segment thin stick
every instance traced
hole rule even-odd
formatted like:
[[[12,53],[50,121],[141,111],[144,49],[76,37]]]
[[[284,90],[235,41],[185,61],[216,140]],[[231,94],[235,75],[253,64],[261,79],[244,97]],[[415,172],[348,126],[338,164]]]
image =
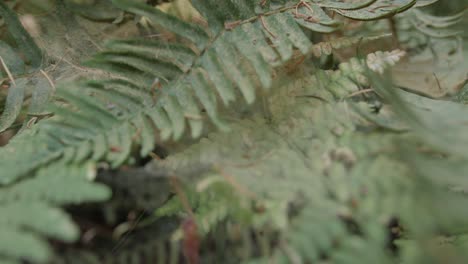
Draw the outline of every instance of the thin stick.
[[[433,75],[435,79],[438,86],[439,91],[442,91],[443,90],[440,83],[438,78],[435,72],[433,72]]]
[[[33,117],[27,122],[26,127],[29,129],[35,124],[38,119],[37,117]]]
[[[259,16],[262,26],[266,29],[265,30],[274,38],[278,38],[274,35],[276,34],[274,34],[270,31],[266,25],[262,15]]]
[[[228,174],[222,169],[218,167],[216,168],[215,168],[222,177],[232,186],[240,193],[248,197],[253,200],[256,200],[257,198],[256,194],[251,191],[246,187],[236,181],[234,177],[232,175]]]
[[[140,213],[136,220],[132,223],[131,224],[129,228],[117,242],[113,247],[111,250],[111,252],[114,256],[116,254],[121,247],[125,244],[127,240],[130,235],[136,228],[147,212],[145,211],[147,210],[142,210],[144,211]]]
[[[181,185],[176,176],[169,176],[171,184],[172,185],[176,194],[179,198],[184,208],[187,212],[189,214],[190,218],[195,219],[194,214],[194,213],[191,207],[188,199],[186,195],[181,186]]]
[[[3,67],[6,72],[8,77],[13,84],[15,87],[16,85],[16,83],[13,77],[13,76],[7,66],[2,57],[0,55],[0,61]]]
[[[42,75],[46,78],[50,85],[53,89],[54,94],[56,91],[56,87],[53,81],[46,72],[41,69],[40,71]]]
[[[59,60],[55,62],[54,66],[50,69],[47,71],[51,72],[54,71],[63,60],[66,55],[67,55],[68,51],[63,55],[63,56],[59,58]],[[58,58],[57,56],[56,58]]]
[[[63,61],[68,64],[72,67],[78,70],[86,72],[89,72],[91,69],[78,66],[69,61],[62,57],[61,60],[62,61]],[[58,56],[57,58],[59,58]]]
[[[353,97],[358,95],[367,93],[374,92],[374,90],[372,89],[363,89],[365,90],[361,90],[354,92],[347,96],[345,97],[348,98]]]

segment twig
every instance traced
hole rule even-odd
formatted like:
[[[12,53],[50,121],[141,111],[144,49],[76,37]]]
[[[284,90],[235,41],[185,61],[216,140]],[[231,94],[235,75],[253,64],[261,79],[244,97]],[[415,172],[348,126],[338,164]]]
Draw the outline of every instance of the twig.
[[[262,15],[260,16],[259,17],[259,18],[261,22],[261,23],[264,28],[273,38],[277,38],[268,28],[266,25]]]
[[[295,13],[298,14],[299,14],[298,9],[299,7],[304,6],[312,13],[314,13],[314,12],[310,5],[303,0],[302,0],[296,5],[295,9]]]
[[[75,64],[62,57],[62,58],[59,59],[62,61],[63,61],[68,64],[72,67],[78,70],[86,72],[89,72],[91,69],[78,66]],[[58,56],[57,58],[59,58]]]
[[[0,57],[0,61],[2,65],[2,66],[6,72],[8,77],[14,86],[16,86],[16,83],[13,77],[13,76],[7,66],[2,57],[1,55]]]
[[[33,117],[27,122],[26,127],[29,129],[35,124],[38,119],[38,117]]]
[[[221,176],[223,176],[226,181],[232,186],[240,193],[243,194],[251,199],[255,200],[257,199],[256,194],[251,191],[247,188],[236,181],[236,180],[232,175],[228,174],[222,169],[218,167],[215,167],[215,168]]]
[[[114,254],[117,253],[118,250],[124,245],[128,238],[131,232],[135,230],[139,223],[143,218],[146,213],[147,213],[145,209],[144,211],[140,213],[138,217],[133,223],[124,235],[118,241],[111,251],[113,255]]]
[[[176,176],[175,177],[174,175],[169,177],[171,185],[172,185],[176,194],[179,198],[184,208],[187,212],[189,214],[190,218],[195,219],[194,214],[194,213],[191,207],[188,199],[185,193],[181,187],[181,185]]]
[[[314,11],[308,3],[307,3],[303,0],[301,0],[295,7],[294,15],[296,18],[300,18],[308,22],[316,23],[319,21],[310,15],[301,14],[299,11],[299,9],[301,6],[305,6],[310,12],[310,13],[314,13]]]
[[[47,79],[50,85],[53,89],[53,93],[57,92],[56,91],[56,87],[54,83],[53,82],[53,81],[46,72],[41,69],[40,71],[43,76]]]
[[[438,78],[435,72],[433,72],[433,75],[435,79],[439,89],[439,91],[442,91],[443,90],[440,83]]]
[[[373,92],[375,91],[372,89],[363,89],[365,90],[360,90],[352,93],[349,95],[345,97],[348,98],[363,94]]]

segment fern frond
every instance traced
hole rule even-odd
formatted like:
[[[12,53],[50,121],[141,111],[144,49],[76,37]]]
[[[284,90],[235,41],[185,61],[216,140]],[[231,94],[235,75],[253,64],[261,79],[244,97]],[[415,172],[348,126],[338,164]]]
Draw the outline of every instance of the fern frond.
[[[220,130],[228,130],[220,114],[220,105],[230,106],[242,96],[247,104],[255,103],[259,91],[272,91],[265,99],[272,114],[271,120],[256,116],[235,123],[228,133],[210,133],[205,139],[168,159],[167,166],[178,167],[202,163],[214,165],[222,170],[216,177],[233,179],[228,186],[221,184],[190,197],[197,204],[195,214],[203,233],[207,234],[222,223],[246,216],[250,228],[269,227],[274,229],[275,239],[262,241],[265,256],[254,256],[266,259],[317,261],[321,258],[342,263],[353,263],[358,253],[362,264],[396,260],[386,250],[388,221],[393,218],[411,224],[409,211],[419,208],[427,221],[418,232],[436,234],[436,226],[448,227],[443,214],[434,214],[434,210],[444,207],[437,199],[461,203],[464,199],[448,199],[439,186],[429,185],[436,195],[430,197],[426,191],[418,189],[417,183],[425,182],[410,162],[397,157],[402,153],[395,143],[408,146],[420,156],[419,146],[428,142],[415,140],[411,136],[389,133],[387,143],[371,137],[373,126],[369,127],[348,106],[346,98],[364,86],[376,89],[380,96],[398,101],[376,86],[379,82],[367,76],[367,67],[379,72],[401,58],[401,51],[371,54],[366,61],[356,58],[341,64],[338,71],[320,72],[294,82],[286,89],[274,89],[284,66],[298,57],[306,58],[311,52],[327,54],[330,50],[350,45],[357,40],[330,42],[314,46],[301,27],[320,32],[330,32],[340,28],[341,22],[327,15],[330,10],[354,19],[367,20],[392,16],[415,5],[417,1],[363,1],[348,3],[333,1],[193,1],[195,7],[209,23],[207,28],[185,22],[149,6],[126,0],[114,0],[118,7],[150,19],[155,25],[176,35],[179,40],[178,44],[142,39],[109,42],[104,50],[87,64],[110,73],[110,78],[77,82],[59,87],[56,104],[50,107],[55,116],[20,134],[7,147],[0,149],[0,210],[11,214],[5,221],[13,226],[14,230],[0,231],[0,255],[15,260],[24,257],[32,261],[45,261],[51,254],[44,239],[51,238],[67,242],[76,239],[76,231],[66,215],[56,208],[62,205],[103,200],[109,197],[109,190],[84,178],[88,162],[106,161],[116,168],[130,159],[134,145],[141,145],[140,155],[146,156],[155,145],[157,131],[163,140],[180,140],[189,129],[194,139],[203,134],[205,114]],[[231,196],[238,186],[264,205],[260,213],[239,206],[240,199]],[[181,212],[183,207],[174,199],[156,211],[158,216]],[[27,253],[24,247],[13,247],[4,239],[7,235],[33,248]],[[153,201],[135,201],[145,209],[151,208],[150,202],[162,203],[158,195]],[[125,252],[121,259],[141,259],[135,252]],[[167,185],[161,184],[163,198],[167,198]],[[34,217],[41,221],[32,224],[26,220]],[[60,221],[56,226],[49,227],[51,221]],[[56,189],[50,191],[50,183],[56,183]],[[22,206],[32,210],[23,213]]]
[[[356,198],[357,206],[367,208],[360,198],[363,187],[360,183],[355,197],[353,193],[352,173],[348,173],[346,167],[351,167],[353,172],[357,164],[364,163],[368,165],[374,164],[373,160],[362,160],[360,155],[354,158],[345,152],[338,150],[344,148],[345,143],[340,143],[339,138],[349,139],[348,143],[357,148],[366,146],[353,139],[353,125],[347,117],[336,115],[336,105],[333,109],[325,107],[312,115],[307,113],[307,106],[300,106],[297,112],[290,112],[287,119],[275,122],[276,133],[267,133],[267,128],[259,129],[260,120],[253,121],[254,126],[244,121],[240,127],[233,127],[233,133],[213,135],[207,140],[196,145],[184,152],[169,159],[169,163],[175,166],[186,166],[190,161],[190,157],[196,157],[196,162],[208,162],[217,163],[242,186],[257,195],[259,200],[265,200],[270,206],[265,207],[266,212],[253,216],[255,223],[270,223],[281,230],[285,236],[272,251],[277,252],[264,258],[280,263],[288,263],[289,258],[312,262],[317,261],[325,255],[339,263],[350,263],[358,258],[353,254],[365,254],[358,259],[364,259],[371,263],[386,254],[380,254],[386,242],[386,232],[380,223],[373,224],[376,230],[362,231],[366,233],[365,238],[355,234],[346,226],[346,221],[358,221],[359,226],[368,226],[377,215],[381,207],[374,203],[370,210],[361,209],[355,212],[351,199]],[[371,174],[375,179],[369,178],[369,173],[361,174],[358,168],[355,174],[366,178],[361,184],[380,186],[379,180],[391,180],[378,174],[381,167],[389,166],[389,162],[377,163]],[[299,204],[299,217],[288,220],[289,208],[294,207],[298,201],[305,200],[306,204],[304,209]],[[310,123],[309,130],[294,125]],[[251,161],[246,165],[243,157],[247,152]],[[305,138],[315,138],[314,144],[307,144]],[[330,131],[341,131],[339,135],[330,137]],[[368,247],[375,248],[374,254],[366,251]],[[399,193],[405,190],[392,189],[390,196],[396,191]],[[244,147],[235,144],[240,140],[245,143]],[[376,200],[375,193],[371,194],[372,202]],[[372,147],[382,147],[374,141]],[[379,193],[378,196],[386,197],[387,193]],[[398,182],[393,182],[391,186],[398,186]],[[366,154],[375,150],[367,149]],[[337,246],[336,240],[343,242]],[[311,159],[314,157],[322,157],[322,159]],[[330,161],[324,158],[329,156]]]
[[[126,134],[117,133],[105,140],[97,139],[94,143],[83,144],[82,139],[93,133],[92,131],[118,122],[118,114],[108,114],[102,107],[102,103],[98,101],[107,98],[95,96],[95,101],[82,99],[74,90],[67,91],[63,90],[58,94],[71,101],[85,111],[83,116],[69,110],[67,117],[59,122],[55,121],[42,122],[40,131],[30,130],[15,138],[12,144],[6,147],[2,161],[2,168],[7,168],[6,172],[13,173],[9,175],[24,175],[34,170],[34,166],[40,166],[62,155],[62,160],[79,162],[84,160],[92,154],[101,153],[100,155],[113,155],[121,160],[127,157],[131,146],[132,141],[128,141],[123,148],[120,139],[131,138],[132,131],[136,132],[135,127],[127,126]],[[86,198],[92,200],[100,200],[105,198],[100,191],[88,183],[75,182],[73,191],[69,190],[62,192],[43,193],[49,186],[51,181],[62,180],[69,184],[70,180],[56,172],[49,175],[50,171],[46,170],[32,178],[23,180],[16,184],[7,188],[3,199],[8,202],[11,197],[28,194],[33,198],[38,197],[58,205],[71,199],[76,202],[84,202],[73,195],[74,191],[81,195],[98,195]],[[218,223],[230,215],[232,211],[226,209],[235,207],[226,204],[230,199],[217,199],[215,204],[200,212],[199,222],[205,233]],[[29,155],[34,158],[31,162],[30,167],[24,167],[14,166],[13,160],[18,159],[18,155],[26,154],[15,151],[15,147],[20,148],[25,152],[29,147]],[[269,190],[270,194],[277,199],[284,196],[288,202],[296,195],[288,191],[284,192],[282,185],[274,190]],[[284,160],[292,155],[297,155],[287,150],[286,145],[281,144],[269,150],[274,152],[277,147],[284,150],[273,160]],[[265,138],[265,131],[260,130],[255,142],[266,139],[281,142],[282,140],[272,133]],[[39,148],[29,141],[21,142],[30,135],[34,134],[38,144],[46,144],[50,149]],[[229,134],[220,134],[228,138],[221,141],[231,142],[235,146],[239,140],[245,140],[233,136]],[[308,179],[303,175],[309,168],[304,166],[298,175],[297,184]],[[279,212],[284,213],[286,209],[285,204],[281,205],[274,203],[268,208],[278,208]],[[77,148],[72,147],[62,150],[63,143],[75,144],[80,143],[81,147]],[[116,153],[108,153],[107,148],[113,144],[120,147]],[[17,177],[3,177],[4,183],[8,184],[17,180]],[[251,176],[240,171],[234,170],[233,175],[243,175],[250,178]],[[64,165],[58,164],[48,168],[57,170]],[[144,104],[144,101],[134,100],[134,105]],[[224,157],[224,153],[211,153],[217,157]],[[95,126],[89,127],[87,120],[94,122]],[[257,125],[257,121],[250,124],[253,130]],[[287,166],[298,167],[297,161]],[[122,103],[121,106],[132,107],[131,104]],[[90,152],[91,146],[100,151]],[[281,225],[282,220],[277,218],[277,225]],[[268,221],[267,217],[258,222]],[[121,100],[129,100],[120,95]],[[225,150],[231,152],[232,146]],[[179,160],[179,167],[184,164]],[[92,86],[89,90],[96,91]],[[136,110],[136,106],[129,109]],[[50,178],[53,174],[57,177]],[[235,135],[243,135],[236,132]],[[66,133],[69,137],[63,137]],[[80,128],[75,126],[81,124]],[[146,134],[151,135],[152,131]],[[203,153],[202,157],[208,154]],[[70,126],[75,128],[70,130]],[[113,103],[118,101],[114,99]]]
[[[42,53],[32,38],[27,32],[21,24],[17,16],[3,1],[0,5],[0,14],[8,27],[8,29],[22,53],[24,53],[25,57],[25,63],[31,65],[32,69],[37,68],[41,65],[42,61]]]
[[[417,146],[423,144],[417,134],[403,133],[374,132],[366,129],[357,116],[350,113],[346,103],[333,103],[327,106],[323,101],[297,95],[308,94],[321,98],[326,90],[320,88],[316,80],[307,77],[272,93],[270,105],[280,107],[271,109],[273,117],[270,123],[257,116],[237,122],[230,133],[213,133],[199,143],[169,158],[167,164],[175,167],[201,163],[214,164],[233,177],[235,185],[247,189],[268,205],[262,214],[251,213],[253,223],[272,224],[281,234],[271,242],[267,255],[259,259],[259,263],[273,262],[277,263],[331,261],[335,263],[394,263],[397,258],[388,251],[388,243],[393,243],[388,234],[387,226],[396,219],[409,230],[405,235],[417,239],[422,239],[418,247],[425,253],[432,251],[424,244],[428,234],[436,235],[441,229],[452,234],[465,231],[451,230],[450,226],[463,227],[466,211],[459,207],[467,198],[447,192],[447,184],[458,186],[464,181],[460,170],[449,175],[450,183],[432,185],[435,178],[439,178],[437,182],[443,181],[438,170],[426,172],[432,168],[426,163],[416,164],[408,158],[429,157],[434,154],[424,154]],[[389,53],[369,56],[369,61],[354,61],[354,70],[348,71],[362,74],[367,80],[367,85],[374,87],[375,81],[367,76],[366,63],[379,61],[382,66],[394,64],[390,58],[398,53]],[[439,161],[432,166],[457,166],[444,159],[433,157],[430,162]],[[458,209],[445,210],[443,203],[453,203]],[[426,109],[435,109],[427,103],[420,106]],[[346,72],[345,66],[341,66],[337,73]],[[415,209],[419,217],[415,219]],[[425,263],[420,260],[412,263]],[[379,94],[387,96],[378,89]],[[427,99],[413,95],[421,100]],[[420,169],[425,172],[415,172]]]
[[[369,5],[364,7],[357,10],[346,10],[335,9],[338,13],[346,17],[358,20],[375,20],[387,17],[390,17],[394,15],[407,10],[416,4],[419,1],[413,0],[401,0],[397,1],[375,0]]]
[[[30,261],[34,261],[39,263],[47,261],[51,254],[51,251],[46,242],[41,240],[33,235],[25,233],[25,232],[2,227],[0,230],[0,232],[4,238],[0,240],[0,245],[2,256],[2,262],[4,261],[8,263],[8,261],[13,261],[24,258]]]
[[[268,90],[273,84],[274,69],[292,59],[294,47],[306,56],[313,46],[298,25],[305,24],[338,25],[325,14],[320,6],[311,2],[306,5],[288,3],[281,5],[274,4],[257,14],[258,3],[239,2],[230,6],[226,3],[216,8],[208,8],[209,2],[193,3],[208,20],[210,27],[208,32],[195,25],[184,22],[146,5],[121,0],[115,2],[118,6],[147,17],[157,24],[183,38],[187,38],[188,45],[165,43],[147,40],[114,41],[109,43],[107,51],[98,55],[89,63],[115,74],[126,77],[99,81],[90,81],[74,84],[69,89],[59,88],[58,97],[67,102],[64,106],[51,108],[57,116],[54,120],[42,122],[40,132],[45,138],[46,145],[53,145],[52,152],[42,155],[45,162],[61,157],[66,160],[78,162],[89,157],[95,160],[107,160],[115,167],[125,162],[130,154],[133,142],[136,138],[143,147],[140,153],[143,157],[150,151],[155,141],[154,135],[155,129],[159,130],[162,139],[180,139],[186,130],[186,121],[190,127],[192,137],[199,137],[203,130],[204,111],[214,124],[223,130],[228,128],[220,118],[218,98],[227,106],[241,94],[247,103],[252,103],[256,96],[256,86]],[[32,164],[23,169],[22,175],[33,168]],[[19,176],[14,169],[8,174]]]
[[[440,17],[429,15],[418,9],[414,9],[411,14],[408,14],[411,25],[418,31],[432,38],[446,38],[459,36],[463,34],[462,25],[463,20],[466,15],[466,10],[452,16]]]
[[[204,236],[217,227],[221,223],[227,219],[237,222],[242,221],[246,222],[246,219],[241,218],[248,217],[250,209],[244,205],[242,206],[243,198],[236,191],[233,187],[216,177],[213,182],[199,190],[195,190],[190,188],[185,188],[185,194],[193,211],[199,234]],[[180,197],[175,196],[169,201],[154,212],[156,217],[179,216],[187,215],[183,204]],[[182,230],[178,230],[178,239],[183,238]],[[200,182],[199,186],[204,184]]]
[[[58,164],[38,171],[34,178],[27,179],[15,184],[0,188],[0,212],[2,216],[0,223],[0,259],[24,259],[39,263],[45,262],[53,255],[46,238],[67,242],[72,242],[79,238],[79,231],[70,218],[59,206],[89,202],[102,201],[108,199],[110,195],[109,189],[105,186],[89,182],[83,175],[92,176],[92,170],[88,166],[80,167]]]
[[[237,19],[250,15],[242,24],[233,28],[221,28],[234,14],[226,13],[226,20],[210,23],[212,32],[211,36],[196,26],[180,21],[176,23],[174,18],[148,6],[119,0],[118,5],[139,14],[147,16],[156,23],[183,37],[191,36],[189,40],[198,50],[192,50],[189,46],[146,40],[113,41],[108,44],[108,51],[98,55],[89,63],[126,78],[84,82],[73,87],[59,89],[58,96],[74,107],[51,108],[58,116],[55,121],[43,122],[41,132],[59,140],[58,144],[64,144],[64,148],[78,144],[79,149],[50,154],[49,157],[66,154],[80,153],[75,162],[90,156],[96,160],[105,159],[111,162],[114,167],[124,162],[129,157],[133,137],[140,138],[141,156],[146,155],[151,149],[155,141],[153,134],[158,129],[163,140],[181,138],[186,128],[186,120],[190,126],[193,137],[198,137],[203,131],[203,109],[218,127],[226,130],[226,126],[218,115],[218,96],[224,104],[228,105],[236,99],[238,93],[242,94],[247,103],[252,103],[255,99],[255,87],[259,85],[267,90],[273,84],[273,67],[289,60],[293,55],[293,47],[298,48],[303,54],[307,54],[313,46],[297,25],[297,21],[301,19],[293,16],[292,6],[279,7],[260,16],[253,16],[253,9],[245,9],[246,5],[239,5],[242,15]],[[299,7],[298,11],[311,12],[305,7]],[[269,40],[277,47],[269,46]],[[210,12],[205,16],[210,20]],[[156,89],[160,84],[163,89]],[[73,108],[81,110],[76,113]],[[109,130],[109,134],[102,133]]]
[[[340,63],[338,66],[339,70],[335,71],[318,71],[318,73],[312,77],[315,83],[324,89],[329,91],[335,98],[343,98],[356,95],[365,88],[369,87],[370,83],[366,75],[366,68],[367,68],[380,74],[383,74],[385,70],[393,66],[404,57],[406,53],[400,50],[382,52],[380,51],[368,54],[365,60],[354,57],[347,62]]]
[[[0,119],[0,133],[4,132],[15,122],[21,111],[25,97],[27,84],[28,82],[26,78],[15,80],[17,76],[23,75],[32,71],[36,70],[41,66],[42,60],[42,53],[32,38],[23,27],[17,16],[3,1],[0,5],[0,15],[4,20],[8,28],[9,33],[11,34],[17,45],[19,50],[25,58],[24,61],[18,53],[5,42],[0,41],[0,54],[1,66],[0,77],[6,77],[8,86],[8,94]],[[43,87],[39,86],[36,94],[45,97],[43,98],[33,97],[33,104],[47,103],[48,93],[44,92]],[[45,98],[47,100],[40,100]]]
[[[397,35],[400,46],[410,49],[419,49],[434,46],[438,41],[455,39],[455,38],[464,36],[463,27],[466,16],[466,9],[460,12],[449,16],[438,16],[430,15],[424,8],[419,8],[430,4],[437,1],[430,1],[426,3],[426,1],[417,1],[414,7],[409,10],[398,15],[393,18],[397,32]],[[366,28],[366,33],[373,32],[377,34],[384,32],[388,32],[388,24],[383,21],[377,21],[374,23],[370,23]],[[364,33],[361,28],[356,31],[350,30],[348,34],[351,36],[357,34]]]

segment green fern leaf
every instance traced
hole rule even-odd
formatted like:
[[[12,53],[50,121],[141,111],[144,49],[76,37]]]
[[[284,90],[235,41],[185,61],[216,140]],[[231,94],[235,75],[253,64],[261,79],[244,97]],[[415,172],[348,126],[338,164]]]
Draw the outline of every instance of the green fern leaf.
[[[364,8],[357,10],[343,10],[337,9],[337,12],[346,17],[358,20],[374,20],[392,16],[398,13],[405,11],[415,5],[417,1],[415,0],[395,0],[391,1],[383,0],[376,0],[370,5]]]

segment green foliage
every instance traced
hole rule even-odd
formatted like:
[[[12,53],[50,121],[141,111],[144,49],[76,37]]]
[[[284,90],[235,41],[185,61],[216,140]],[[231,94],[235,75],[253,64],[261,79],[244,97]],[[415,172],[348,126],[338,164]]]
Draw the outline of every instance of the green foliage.
[[[40,50],[34,42],[32,38],[28,33],[23,27],[17,17],[15,13],[11,10],[8,7],[5,3],[0,3],[0,14],[8,28],[8,30],[11,34],[17,45],[19,50],[24,54],[25,58],[25,63],[31,65],[31,67],[36,68],[40,66],[42,61],[42,55]]]
[[[0,15],[8,27],[8,30],[11,34],[18,47],[18,49],[25,58],[24,62],[8,44],[1,41],[0,44],[2,48],[0,54],[2,70],[0,73],[0,77],[8,77],[10,87],[7,99],[0,120],[0,132],[3,132],[13,124],[21,110],[25,95],[26,82],[22,79],[20,82],[16,83],[13,75],[20,75],[40,67],[42,62],[42,54],[32,38],[23,27],[16,15],[5,3],[0,3]],[[29,65],[29,70],[26,70],[25,65]],[[36,97],[34,101],[36,103],[39,99]],[[40,93],[40,89],[36,90]],[[44,101],[40,101],[39,102],[44,103]]]
[[[161,138],[166,141],[171,135],[174,140],[180,139],[185,130],[185,121],[189,123],[193,137],[198,137],[202,132],[202,121],[201,106],[215,125],[225,130],[226,126],[218,116],[218,102],[214,88],[225,105],[234,100],[237,92],[241,94],[247,103],[252,103],[255,99],[255,86],[260,86],[267,90],[272,84],[273,66],[280,66],[292,58],[294,46],[303,54],[308,53],[313,46],[296,23],[303,20],[302,16],[294,17],[292,12],[297,12],[292,4],[273,5],[256,16],[253,6],[239,4],[234,10],[220,5],[221,10],[195,5],[208,19],[211,32],[205,32],[200,28],[182,21],[175,23],[175,18],[142,4],[125,1],[116,1],[118,6],[148,17],[154,23],[190,41],[187,45],[194,45],[198,50],[192,51],[189,47],[145,40],[123,41],[116,41],[108,43],[108,50],[99,54],[88,63],[126,78],[82,82],[69,89],[59,88],[57,96],[69,103],[58,109],[55,107],[51,108],[57,117],[52,120],[42,122],[39,134],[44,133],[46,144],[52,151],[41,156],[46,160],[54,159],[63,155],[78,162],[89,157],[93,160],[108,160],[114,168],[126,161],[130,153],[132,145],[132,137],[139,131],[140,146],[149,146],[142,149],[141,154],[145,156],[154,144],[154,126],[161,132]],[[308,18],[312,14],[308,7],[298,6],[298,12],[303,12]],[[21,173],[11,170],[10,178],[22,177]],[[215,19],[215,15],[225,14],[223,20]],[[164,89],[154,90],[160,84]],[[119,150],[114,152],[108,152],[115,147]],[[251,66],[254,73],[246,71]],[[398,8],[386,11],[397,12]],[[170,50],[170,59],[165,51]],[[275,48],[267,44],[270,40]],[[153,102],[153,95],[158,98]],[[6,165],[14,162],[5,161]],[[185,66],[179,64],[184,60]],[[234,27],[228,25],[234,22]],[[241,16],[235,17],[238,12]],[[237,20],[232,22],[234,16]]]
[[[50,238],[73,243],[79,236],[79,231],[68,215],[57,207],[61,206],[82,203],[92,201],[100,201],[107,200],[110,195],[109,189],[105,186],[92,183],[85,176],[92,177],[93,169],[88,166],[73,166],[61,164],[57,164],[39,170],[34,178],[26,179],[18,183],[0,188],[0,212],[2,216],[0,234],[0,255],[9,259],[23,259],[39,263],[47,261],[52,253],[46,238]]]
[[[110,197],[109,186],[114,190],[114,200],[101,207],[116,211],[111,220],[113,235],[125,240],[126,235],[171,216],[179,220],[194,219],[199,234],[193,235],[183,224],[171,234],[157,234],[147,242],[171,257],[152,256],[147,247],[126,249],[115,255],[116,247],[111,247],[111,254],[84,249],[77,254],[91,263],[99,258],[142,264],[142,254],[166,263],[199,252],[202,259],[219,261],[219,256],[204,247],[213,236],[227,248],[216,248],[234,263],[318,263],[421,263],[434,262],[448,254],[453,263],[466,261],[463,243],[450,245],[449,253],[428,243],[438,236],[464,237],[466,221],[463,171],[466,161],[464,130],[465,105],[429,99],[395,90],[387,72],[407,54],[400,50],[368,49],[375,43],[388,39],[377,26],[370,31],[379,34],[327,39],[320,43],[313,42],[321,33],[342,32],[348,22],[393,19],[397,26],[408,22],[429,40],[457,38],[461,32],[449,29],[462,23],[462,15],[441,18],[428,15],[417,9],[435,2],[410,0],[316,1],[236,1],[192,0],[193,6],[201,17],[197,23],[178,18],[142,1],[115,0],[87,13],[85,3],[56,1],[59,15],[66,16],[64,6],[76,6],[75,12],[93,20],[121,22],[128,18],[120,9],[133,14],[146,29],[168,34],[171,41],[142,37],[108,41],[85,65],[97,69],[91,77],[58,84],[53,103],[47,103],[56,86],[37,86],[29,111],[36,114],[8,144],[0,149],[0,213],[5,216],[0,221],[0,261],[46,263],[53,259],[53,250],[47,239],[74,243],[79,237],[79,231],[63,208],[68,205],[104,201]],[[18,47],[35,66],[41,53],[14,13],[4,4],[0,4],[0,14],[7,23]],[[26,88],[21,78],[8,92],[1,132],[11,126],[19,114]],[[164,161],[152,161],[143,169],[127,169],[140,158],[148,156],[160,141],[174,147],[174,154]],[[120,210],[153,215],[143,221],[128,219],[116,227]],[[97,164],[119,171],[102,173],[98,179],[106,185],[93,182]],[[24,63],[13,56],[6,59],[8,69],[22,68]],[[182,188],[171,188],[165,174],[179,176]],[[391,224],[405,232],[392,239],[388,231]],[[0,43],[0,51],[11,53],[12,47]],[[416,47],[399,35],[405,48]],[[195,246],[197,238],[202,240],[202,249]],[[16,79],[16,72],[4,76]],[[335,54],[341,63],[333,62]],[[188,133],[193,143],[188,144]]]
[[[418,137],[419,133],[382,132],[361,129],[366,126],[358,115],[350,113],[348,103],[333,103],[329,105],[317,100],[290,99],[288,114],[272,111],[274,123],[262,123],[261,119],[243,120],[229,133],[214,133],[205,140],[168,159],[169,166],[186,166],[186,164],[202,162],[218,164],[226,174],[232,175],[240,185],[259,195],[258,199],[269,206],[266,214],[253,211],[253,223],[266,220],[282,232],[279,243],[276,238],[270,254],[264,257],[265,263],[271,261],[279,263],[329,261],[336,263],[393,263],[398,260],[387,250],[389,239],[387,227],[396,218],[404,229],[404,241],[418,241],[407,244],[418,243],[418,255],[405,254],[397,256],[405,263],[425,263],[431,248],[424,245],[442,230],[443,234],[453,235],[463,233],[467,212],[462,208],[466,198],[453,192],[447,192],[447,186],[463,186],[463,173],[449,168],[453,166],[462,169],[461,160],[452,161],[435,157],[426,160],[432,155],[417,150],[422,139]],[[301,88],[320,97],[325,92],[311,82],[296,80],[301,83],[310,83],[306,87],[290,85],[283,94],[302,94]],[[460,250],[454,257],[461,263],[467,260]],[[434,109],[444,102],[433,101],[430,106],[426,104],[426,109]],[[289,206],[299,207],[298,212],[291,215]],[[402,241],[400,251],[412,251]],[[453,174],[447,175],[446,170],[452,170]],[[431,100],[417,97],[427,103]],[[450,183],[444,180],[451,178]]]

